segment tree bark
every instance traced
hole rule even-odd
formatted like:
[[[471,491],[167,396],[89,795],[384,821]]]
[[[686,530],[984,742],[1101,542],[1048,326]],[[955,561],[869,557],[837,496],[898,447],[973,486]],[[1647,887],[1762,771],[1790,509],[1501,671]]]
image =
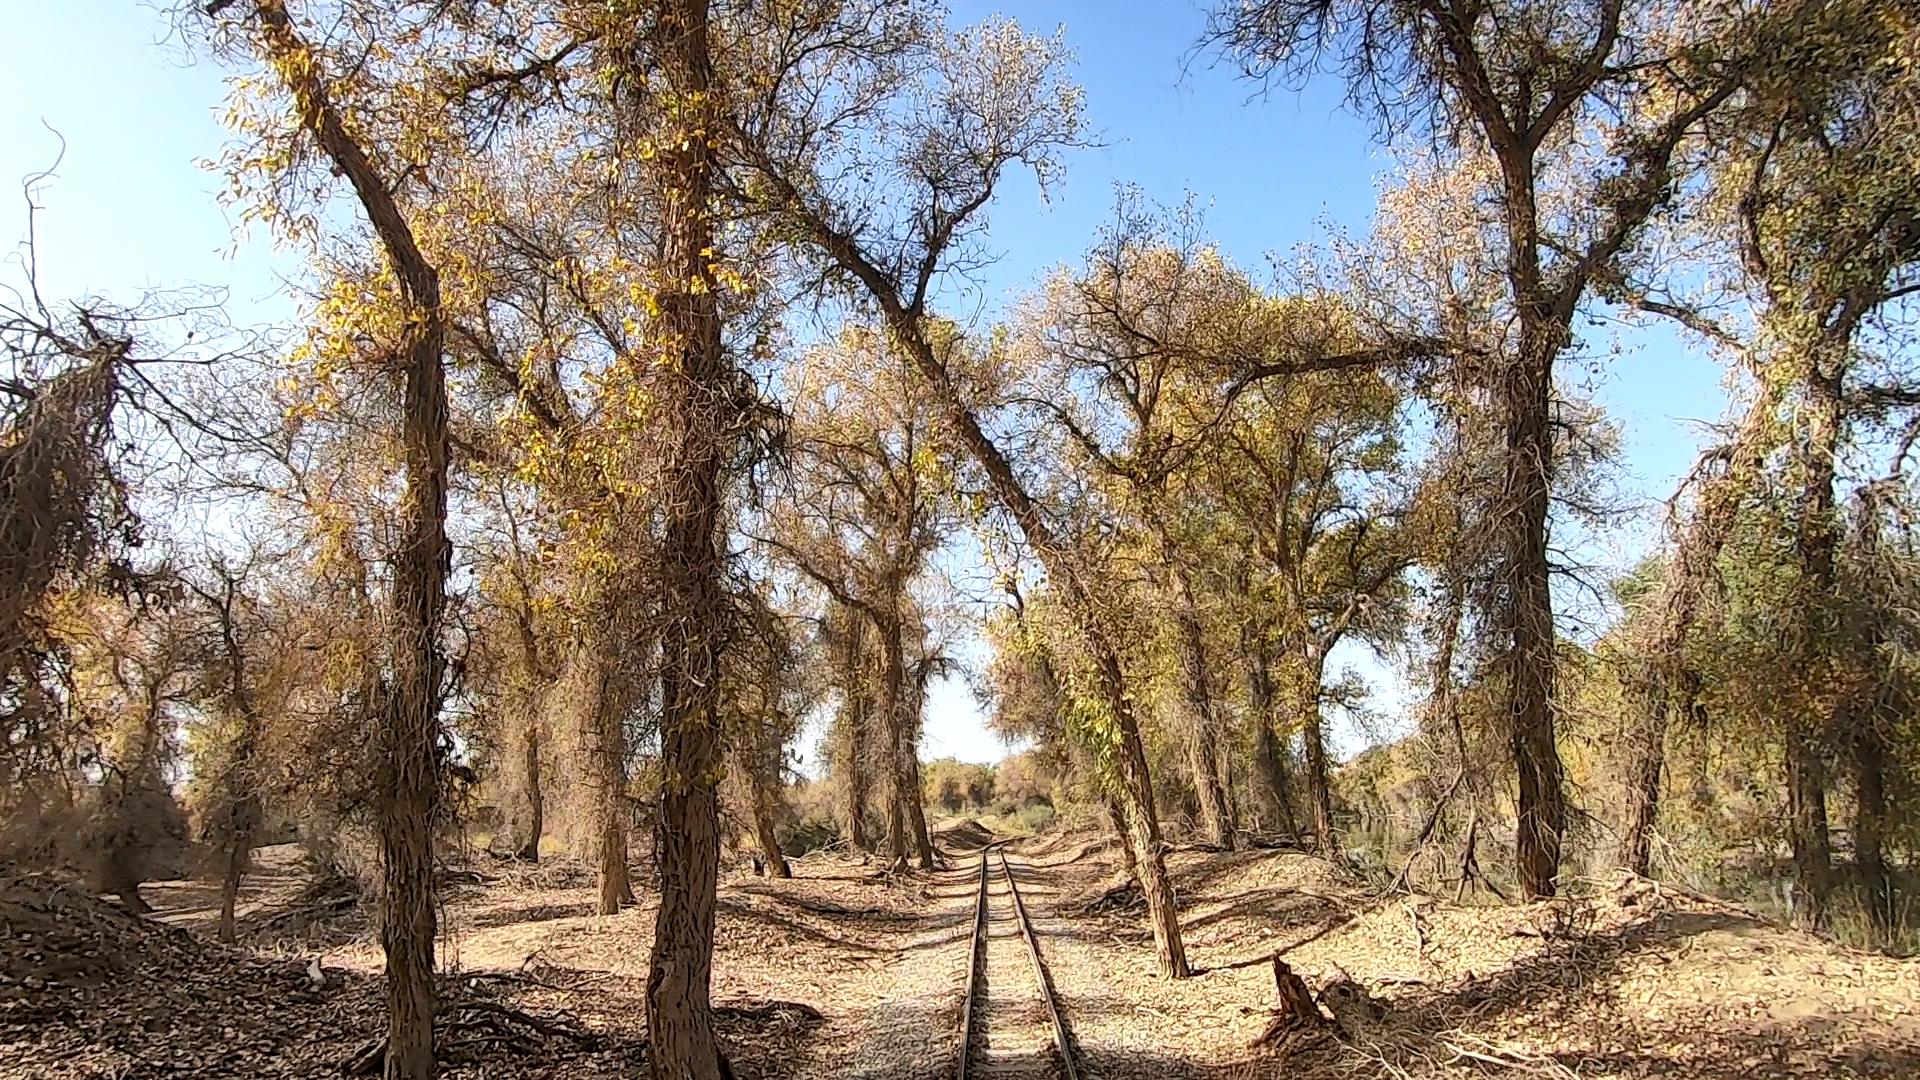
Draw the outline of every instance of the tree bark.
[[[521,684],[518,705],[522,713],[521,789],[526,802],[527,816],[523,841],[515,856],[522,861],[538,863],[545,822],[542,765],[542,726],[548,677],[543,670],[529,602],[523,594],[521,609],[516,613],[521,649],[517,678]]]
[[[633,900],[629,864],[629,818],[626,763],[627,752],[623,713],[627,696],[618,691],[613,682],[620,676],[610,670],[605,649],[595,646],[593,655],[586,658],[594,685],[587,715],[589,725],[586,735],[591,756],[594,794],[594,816],[598,887],[597,914],[612,915]]]
[[[1807,672],[1833,672],[1835,665],[1829,653],[1837,637],[1836,603],[1838,528],[1834,487],[1842,411],[1839,379],[1826,371],[1826,358],[1817,347],[1807,359],[1808,369],[1803,381],[1807,429],[1801,452],[1802,487],[1795,541],[1803,584],[1800,639],[1803,666]],[[1793,910],[1795,924],[1807,928],[1822,928],[1827,920],[1832,878],[1832,856],[1827,805],[1827,737],[1842,726],[1833,715],[1813,721],[1793,710],[1788,717],[1784,745],[1789,794],[1789,834],[1796,881]]]
[[[1884,944],[1890,941],[1893,929],[1894,895],[1885,855],[1885,839],[1887,828],[1886,762],[1891,750],[1879,728],[1869,720],[1856,735],[1853,748],[1856,794],[1854,826],[1855,840],[1855,862],[1860,881],[1862,899],[1878,940]]]
[[[902,788],[907,797],[905,806],[919,868],[926,872],[937,869],[924,807],[924,793],[919,754],[919,740],[923,702],[922,684],[915,679],[903,707],[905,718],[901,726],[901,761],[908,772]]]
[[[862,614],[845,605],[839,605],[836,623],[843,629],[834,651],[836,674],[842,695],[839,723],[839,765],[843,779],[844,810],[848,837],[854,849],[864,852],[870,850],[865,821],[869,793],[866,766],[867,747],[870,742],[870,704],[862,644],[866,621]]]
[[[448,413],[443,362],[445,327],[437,272],[418,249],[412,230],[379,172],[347,130],[281,0],[259,0],[255,8],[263,51],[294,97],[300,120],[353,188],[396,275],[410,315],[401,348],[401,434],[405,475],[392,580],[392,682],[385,699],[386,721],[382,737],[380,844],[383,876],[382,937],[387,973],[390,1042],[384,1069],[389,1080],[421,1080],[436,1073],[432,1030],[435,1007],[434,954],[437,925],[433,894],[432,822],[437,803],[439,710],[445,663],[438,646],[451,551],[445,528],[449,454]]]
[[[1224,850],[1233,850],[1236,844],[1228,798],[1220,771],[1220,725],[1212,693],[1205,638],[1190,580],[1174,561],[1178,555],[1170,537],[1163,533],[1161,540],[1162,556],[1169,566],[1167,583],[1174,593],[1178,637],[1189,766],[1200,809],[1202,829],[1211,843]]]
[[[660,200],[659,315],[647,330],[658,355],[671,358],[663,375],[660,418],[667,441],[662,473],[663,499],[661,686],[662,785],[656,845],[660,855],[660,898],[647,991],[650,1060],[655,1080],[717,1080],[727,1072],[713,1030],[710,994],[719,848],[718,796],[721,731],[717,697],[724,630],[721,552],[717,548],[724,432],[733,426],[726,413],[732,392],[727,376],[714,259],[717,233],[711,215],[715,167],[709,140],[720,127],[706,0],[666,0],[658,5],[651,57],[665,85],[670,115],[683,128],[657,133],[656,180]]]
[[[1270,657],[1265,645],[1246,646],[1248,689],[1251,717],[1254,728],[1254,767],[1257,780],[1255,790],[1263,823],[1270,827],[1275,827],[1298,843],[1299,837],[1291,795],[1287,764],[1281,742],[1275,731],[1275,696]]]
[[[1299,717],[1307,776],[1308,797],[1312,828],[1319,852],[1331,856],[1340,850],[1335,830],[1330,775],[1331,769],[1325,741],[1320,698],[1324,676],[1325,652],[1313,643],[1300,645],[1301,668],[1298,678],[1296,711]]]
[[[867,738],[867,702],[864,688],[851,685],[844,690],[851,700],[848,711],[843,762],[846,770],[845,811],[849,832],[849,840],[855,849],[863,852],[871,850],[871,843],[866,831],[866,810],[869,795],[865,761]]]
[[[540,845],[544,830],[544,797],[541,772],[542,751],[538,716],[529,715],[524,719],[523,743],[521,764],[522,782],[527,803],[527,817],[524,840],[515,857],[527,862],[538,863],[540,856]]]
[[[1144,890],[1145,886],[1141,876],[1138,857],[1128,825],[1125,813],[1119,800],[1110,796],[1104,801],[1109,824],[1113,830],[1120,846],[1124,869],[1128,877]]]
[[[1302,733],[1307,769],[1308,784],[1313,817],[1312,823],[1319,852],[1331,856],[1339,851],[1332,806],[1329,764],[1316,692],[1312,704],[1302,703]]]
[[[769,761],[771,749],[763,738],[752,755],[742,752],[739,764],[749,784],[752,820],[759,854],[771,876],[784,879],[792,876],[790,867],[779,844],[777,834],[777,774],[770,775],[778,765]]]
[[[1547,548],[1551,466],[1553,451],[1550,396],[1553,361],[1559,350],[1558,339],[1539,329],[1523,332],[1520,352],[1506,363],[1500,390],[1505,415],[1506,453],[1502,508],[1509,536],[1504,561],[1505,614],[1511,647],[1508,664],[1510,744],[1518,775],[1516,859],[1522,894],[1527,898],[1552,896],[1555,892],[1566,819],[1566,806],[1553,706],[1556,643]]]
[[[904,662],[898,624],[884,619],[875,619],[874,624],[881,659],[875,709],[879,716],[886,753],[888,847],[890,864],[895,872],[906,871],[908,862],[908,773],[902,735],[901,698],[904,680]]]

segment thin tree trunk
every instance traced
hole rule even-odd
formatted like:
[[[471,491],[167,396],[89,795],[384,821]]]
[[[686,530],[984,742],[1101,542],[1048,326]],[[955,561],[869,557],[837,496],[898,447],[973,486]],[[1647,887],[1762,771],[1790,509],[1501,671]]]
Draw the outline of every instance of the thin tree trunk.
[[[232,800],[227,825],[228,851],[221,893],[221,905],[217,929],[218,940],[227,944],[236,941],[236,918],[237,898],[250,861],[251,852],[261,815],[261,801],[251,778],[254,749],[254,720],[242,719],[246,726],[236,750],[227,782],[243,785],[242,790],[229,794]],[[236,666],[232,675],[243,714],[252,715],[251,696],[244,693]],[[234,640],[228,629],[230,649]]]
[[[896,871],[905,871],[908,863],[908,771],[902,726],[901,706],[904,677],[904,662],[898,624],[876,619],[874,626],[880,651],[880,677],[875,706],[881,723],[883,741],[886,748],[886,772],[888,783],[888,848],[891,867]]]
[[[612,686],[616,674],[608,670],[606,660],[597,656],[590,660],[599,686],[593,698],[591,739],[594,778],[597,874],[599,887],[598,914],[613,915],[633,899],[629,866],[628,805],[625,732],[622,714],[625,697]]]
[[[1161,536],[1162,556],[1170,566],[1168,583],[1175,594],[1183,702],[1185,706],[1189,765],[1200,808],[1202,828],[1210,842],[1225,850],[1233,850],[1236,844],[1228,798],[1220,771],[1220,723],[1213,700],[1204,632],[1197,609],[1197,603],[1187,575],[1172,561],[1178,556],[1169,536]]]
[[[1331,769],[1326,747],[1320,700],[1321,689],[1324,676],[1325,652],[1309,643],[1303,646],[1297,710],[1300,720],[1312,825],[1318,849],[1325,856],[1338,854],[1339,844],[1335,830],[1330,775]]]
[[[714,1035],[710,997],[719,849],[718,796],[721,729],[717,698],[724,627],[721,554],[717,547],[724,432],[733,426],[724,412],[734,390],[727,377],[715,268],[714,169],[708,138],[719,129],[707,0],[667,0],[659,5],[651,55],[667,90],[679,131],[649,132],[661,148],[655,158],[660,208],[659,316],[648,330],[658,355],[673,358],[664,374],[660,420],[668,441],[662,474],[663,498],[661,689],[662,784],[656,846],[660,854],[660,895],[647,993],[650,1060],[655,1080],[718,1080],[727,1070]]]
[[[779,845],[777,834],[777,805],[776,779],[769,774],[773,767],[769,759],[769,748],[763,740],[756,748],[756,754],[741,753],[740,765],[750,787],[752,821],[759,854],[771,876],[784,879],[792,876],[790,867]]]
[[[1302,731],[1314,832],[1319,852],[1331,856],[1339,851],[1332,806],[1329,763],[1316,693],[1312,704],[1302,703]]]
[[[521,609],[516,613],[521,651],[517,676],[521,683],[518,705],[522,712],[521,789],[526,802],[527,817],[523,842],[515,856],[522,861],[537,863],[540,857],[540,845],[544,830],[544,796],[542,772],[542,711],[545,704],[547,676],[543,672],[529,604],[523,595]]]
[[[382,742],[380,844],[383,875],[382,941],[386,959],[390,1038],[384,1068],[388,1080],[421,1080],[434,1075],[433,1022],[435,1008],[434,953],[437,925],[433,893],[432,823],[438,797],[438,719],[444,664],[438,645],[451,550],[445,528],[449,450],[443,353],[445,328],[437,273],[418,249],[412,232],[381,175],[343,124],[281,0],[259,0],[255,8],[265,52],[295,98],[300,119],[355,190],[397,278],[410,312],[402,355],[401,435],[405,479],[392,581],[393,672]]]
[[[224,943],[232,944],[237,937],[236,919],[237,899],[250,859],[251,836],[236,835],[230,839],[221,893],[221,905],[217,929],[217,939]]]
[[[847,746],[844,759],[846,771],[846,814],[850,841],[855,849],[863,852],[871,850],[871,843],[866,831],[866,809],[869,797],[869,788],[865,766],[867,737],[867,702],[864,688],[849,686],[845,692],[854,699],[849,708]]]
[[[1547,543],[1552,456],[1551,399],[1552,363],[1559,349],[1543,330],[1523,331],[1521,349],[1507,364],[1500,390],[1506,419],[1505,482],[1501,510],[1506,519],[1508,546],[1504,561],[1505,612],[1511,647],[1508,661],[1510,742],[1518,777],[1516,858],[1523,897],[1549,897],[1555,892],[1566,820],[1565,794],[1556,737],[1553,698],[1556,648]]]
[[[1856,868],[1859,876],[1862,898],[1877,938],[1883,945],[1892,939],[1894,904],[1893,887],[1885,856],[1884,843],[1887,827],[1886,761],[1892,750],[1878,728],[1869,721],[1856,736],[1854,747],[1856,802],[1854,823]]]
[[[1226,801],[1228,835],[1236,846],[1242,826],[1241,811],[1234,764],[1240,751],[1233,731],[1223,731],[1217,747],[1218,772],[1222,783]]]
[[[1684,722],[1695,719],[1701,678],[1687,651],[1704,592],[1718,573],[1717,565],[1755,471],[1760,465],[1780,400],[1780,390],[1770,383],[1750,406],[1731,444],[1709,452],[1710,458],[1724,461],[1723,471],[1703,481],[1690,518],[1677,543],[1666,589],[1666,604],[1657,637],[1650,646],[1645,679],[1643,727],[1628,767],[1628,811],[1621,847],[1621,864],[1643,876],[1650,872],[1652,842],[1658,815],[1666,738],[1676,717]]]
[[[921,702],[919,685],[916,681],[912,694],[912,700],[902,705],[912,720],[902,724],[901,761],[907,772],[902,788],[907,798],[905,806],[919,867],[924,871],[931,871],[937,868],[924,808],[924,791],[918,750]]]
[[[534,863],[539,861],[541,840],[544,830],[544,796],[541,777],[542,751],[538,716],[528,715],[524,722],[522,766],[522,784],[527,802],[528,815],[523,842],[516,856],[521,860]]]

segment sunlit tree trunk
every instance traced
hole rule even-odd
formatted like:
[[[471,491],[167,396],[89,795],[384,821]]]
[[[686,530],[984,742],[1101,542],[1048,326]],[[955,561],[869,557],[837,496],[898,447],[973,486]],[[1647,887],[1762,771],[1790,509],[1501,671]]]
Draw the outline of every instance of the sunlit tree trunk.
[[[1806,431],[1800,454],[1801,489],[1795,545],[1800,565],[1803,594],[1800,640],[1803,662],[1809,673],[1834,670],[1830,654],[1838,631],[1835,618],[1836,561],[1838,542],[1834,487],[1842,408],[1839,380],[1825,370],[1827,358],[1814,349],[1804,381]],[[1788,830],[1795,872],[1794,922],[1806,928],[1823,927],[1827,920],[1832,878],[1832,857],[1826,794],[1829,780],[1827,738],[1836,728],[1835,715],[1814,716],[1790,709],[1784,743],[1789,802]],[[1843,710],[1843,701],[1830,707]]]
[[[905,678],[904,661],[898,624],[886,619],[875,619],[874,627],[880,655],[879,676],[874,705],[880,722],[881,739],[885,749],[885,768],[887,780],[887,839],[890,864],[895,871],[905,871],[908,862],[909,798],[918,799],[918,792],[909,793],[902,726],[902,696]]]
[[[1518,777],[1516,855],[1522,894],[1530,898],[1554,895],[1567,816],[1554,713],[1555,634],[1547,544],[1553,439],[1551,428],[1552,366],[1564,335],[1548,328],[1542,301],[1523,293],[1521,346],[1505,363],[1499,389],[1506,438],[1503,493],[1499,504],[1507,539],[1502,561],[1503,613],[1511,646],[1507,662],[1509,739]],[[1524,202],[1527,226],[1513,234],[1532,236],[1532,174],[1512,180],[1524,189],[1524,196],[1509,191],[1510,215]],[[1537,247],[1529,240],[1523,258],[1537,259]]]
[[[662,479],[661,791],[656,846],[659,856],[660,897],[647,990],[649,1058],[656,1080],[717,1080],[726,1070],[714,1035],[710,997],[719,847],[718,798],[722,735],[717,703],[724,613],[721,553],[717,545],[724,432],[733,426],[726,411],[734,391],[727,374],[715,269],[714,170],[709,138],[720,129],[707,0],[665,0],[656,6],[649,54],[664,85],[666,110],[675,126],[646,134],[658,146],[653,169],[660,205],[657,316],[647,330],[654,353],[667,359],[657,419],[665,440]]]
[[[1175,609],[1189,767],[1200,808],[1202,829],[1211,843],[1225,850],[1232,850],[1237,842],[1231,825],[1232,814],[1220,767],[1220,724],[1212,690],[1204,632],[1191,583],[1175,561],[1179,556],[1169,536],[1161,535],[1162,556],[1169,566],[1167,583],[1174,594]]]
[[[925,813],[923,784],[919,755],[919,740],[925,689],[920,679],[912,679],[902,703],[901,745],[900,760],[907,773],[902,788],[907,797],[905,808],[919,867],[926,871],[935,870],[936,864]]]
[[[583,714],[587,725],[582,735],[591,763],[599,915],[612,915],[633,900],[629,864],[629,817],[626,734],[623,715],[626,698],[614,684],[621,675],[611,670],[608,651],[597,637],[590,656],[584,657],[592,689]]]
[[[437,273],[422,254],[389,188],[341,120],[281,0],[258,0],[255,8],[264,54],[294,97],[301,122],[352,185],[400,285],[410,315],[399,354],[404,478],[392,578],[392,681],[385,698],[380,771],[380,845],[383,876],[381,934],[386,963],[390,1028],[384,1069],[389,1080],[417,1080],[434,1075],[433,1022],[435,1008],[434,953],[437,925],[433,893],[432,824],[437,802],[439,710],[444,668],[439,639],[451,553],[445,526],[449,459],[448,412],[443,361],[445,327]]]

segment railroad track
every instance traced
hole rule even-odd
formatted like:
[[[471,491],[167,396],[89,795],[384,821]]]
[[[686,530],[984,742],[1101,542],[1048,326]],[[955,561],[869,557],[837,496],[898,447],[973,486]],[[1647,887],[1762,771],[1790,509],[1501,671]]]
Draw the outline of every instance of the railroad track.
[[[1057,1076],[1063,1080],[1079,1080],[1080,1075],[1069,1034],[1048,976],[1038,943],[1006,855],[993,843],[982,849],[962,1021],[963,1031],[957,1071],[958,1080],[1006,1076],[1016,1074]],[[1051,1032],[1054,1054],[1048,1063],[1041,1054],[1026,1052],[1016,1044],[1011,1057],[997,1057],[992,1023],[994,1007],[985,999],[997,984],[981,981],[993,949],[992,886],[992,862],[997,858],[1014,929],[1024,943],[1033,982]]]

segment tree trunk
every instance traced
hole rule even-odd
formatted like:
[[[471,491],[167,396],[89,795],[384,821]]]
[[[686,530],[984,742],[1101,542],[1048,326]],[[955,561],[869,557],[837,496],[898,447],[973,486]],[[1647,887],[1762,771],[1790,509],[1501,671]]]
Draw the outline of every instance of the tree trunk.
[[[1552,364],[1559,348],[1543,329],[1523,330],[1521,349],[1506,365],[1500,389],[1506,429],[1505,477],[1501,509],[1508,527],[1507,549],[1503,559],[1506,627],[1511,645],[1508,659],[1510,744],[1518,776],[1516,859],[1522,895],[1529,898],[1554,895],[1566,818],[1562,769],[1557,747],[1553,701],[1556,644],[1547,543],[1553,441],[1551,423]]]
[[[1664,747],[1669,720],[1668,689],[1654,686],[1646,692],[1651,700],[1640,730],[1635,735],[1636,745],[1628,746],[1632,757],[1626,778],[1628,810],[1621,843],[1620,863],[1635,874],[1645,876],[1651,872],[1652,838],[1655,832],[1664,766]]]
[[[1119,661],[1103,634],[1082,624],[1081,632],[1094,647],[1104,703],[1117,720],[1120,742],[1118,758],[1123,803],[1128,815],[1138,862],[1138,876],[1154,935],[1161,974],[1173,978],[1184,978],[1191,975],[1180,930],[1174,892],[1165,871],[1164,852],[1144,748],[1124,688]],[[1080,603],[1082,612],[1091,610],[1084,596]]]
[[[856,699],[850,708],[844,760],[846,770],[845,809],[851,844],[857,851],[871,851],[871,843],[866,831],[866,811],[869,795],[865,764],[867,703],[864,689],[850,686],[845,692]]]
[[[1784,747],[1789,799],[1789,834],[1795,874],[1793,921],[1802,928],[1817,929],[1826,924],[1831,878],[1831,857],[1826,800],[1826,766],[1824,750],[1817,739],[1805,731],[1789,731]]]
[[[1836,665],[1830,653],[1838,637],[1836,601],[1838,529],[1834,485],[1841,421],[1840,381],[1824,371],[1824,358],[1816,348],[1809,358],[1805,381],[1807,433],[1801,450],[1802,487],[1795,541],[1803,584],[1799,645],[1806,674],[1823,673],[1818,682],[1831,686]],[[1789,834],[1795,871],[1794,922],[1807,929],[1825,926],[1832,878],[1832,858],[1826,797],[1827,781],[1826,739],[1842,727],[1832,716],[1812,720],[1791,709],[1784,744],[1789,796]]]
[[[719,849],[718,796],[721,731],[717,697],[724,626],[721,553],[716,546],[724,433],[734,427],[727,413],[734,389],[727,376],[715,266],[716,229],[711,217],[715,169],[709,139],[721,127],[715,95],[707,0],[662,0],[650,55],[664,83],[674,129],[648,132],[660,148],[654,159],[660,213],[659,315],[648,329],[656,355],[666,358],[658,419],[666,439],[662,476],[661,793],[656,845],[660,855],[660,897],[647,990],[649,1055],[655,1080],[717,1080],[727,1071],[714,1035],[710,997]]]
[[[605,629],[593,627],[576,644],[575,666],[578,673],[579,745],[586,758],[583,769],[592,798],[590,810],[598,891],[597,914],[611,916],[632,900],[630,876],[625,731],[622,717],[627,700],[619,683],[623,673],[612,670],[612,646]],[[651,650],[643,646],[635,655],[644,656]]]
[[[608,692],[603,690],[596,713],[594,758],[595,766],[595,807],[597,874],[599,887],[598,913],[604,915],[616,914],[623,905],[633,901],[629,864],[628,808],[624,727]]]
[[[1310,643],[1301,646],[1301,660],[1296,709],[1300,722],[1307,779],[1309,808],[1318,851],[1329,857],[1338,853],[1339,844],[1335,829],[1330,776],[1331,768],[1326,748],[1320,699],[1324,675],[1325,651]]]
[[[524,722],[522,766],[522,783],[527,803],[527,817],[524,839],[516,857],[523,861],[538,863],[540,856],[540,845],[544,830],[544,797],[541,775],[542,753],[538,716],[528,715]]]
[[[381,935],[386,961],[390,1029],[385,1071],[388,1080],[419,1080],[433,1075],[434,955],[437,925],[433,893],[432,824],[437,802],[439,711],[444,669],[439,640],[451,550],[445,528],[449,456],[448,415],[443,358],[445,327],[437,273],[418,249],[411,229],[379,171],[346,129],[281,0],[259,0],[255,8],[265,52],[295,98],[300,119],[355,190],[410,308],[402,349],[401,437],[405,475],[392,577],[392,684],[386,696],[380,772],[380,842],[383,888]]]
[[[261,815],[261,800],[251,777],[253,752],[253,720],[242,720],[247,724],[231,765],[235,773],[228,780],[245,785],[242,791],[230,794],[231,802],[227,827],[228,851],[221,893],[221,906],[217,929],[218,941],[232,944],[236,939],[236,919],[237,897],[249,865],[251,852]],[[243,694],[241,709],[251,714],[251,697]]]
[[[237,898],[248,865],[250,854],[250,840],[236,836],[230,840],[221,892],[221,905],[217,927],[217,941],[230,944],[236,940],[237,933],[236,920]]]
[[[923,783],[918,753],[919,715],[919,702],[915,702],[907,706],[914,720],[902,725],[901,761],[908,773],[901,788],[906,795],[905,808],[919,866],[923,871],[933,871],[936,866],[930,834],[925,815]]]
[[[1335,829],[1331,795],[1330,770],[1316,691],[1312,704],[1301,703],[1302,731],[1313,826],[1319,852],[1329,857],[1338,853],[1339,844]]]
[[[542,772],[542,727],[549,680],[542,668],[530,604],[524,597],[516,618],[519,630],[521,653],[517,675],[520,685],[518,700],[522,724],[521,786],[527,812],[523,842],[516,854],[519,860],[535,863],[539,862],[541,841],[544,831],[544,794]]]
[[[1104,801],[1109,823],[1113,830],[1120,846],[1124,869],[1128,877],[1141,887],[1144,895],[1144,884],[1141,876],[1138,856],[1135,849],[1124,811],[1118,799],[1110,796]]]
[[[1247,674],[1251,721],[1254,728],[1254,748],[1255,790],[1263,823],[1298,841],[1299,837],[1291,795],[1287,764],[1281,742],[1275,731],[1275,697],[1270,658],[1264,645],[1247,647]]]
[[[1890,941],[1893,928],[1894,894],[1885,856],[1884,841],[1887,829],[1886,760],[1892,750],[1879,729],[1869,720],[1855,738],[1854,751],[1856,802],[1854,823],[1856,868],[1859,875],[1862,899],[1878,940],[1884,944]]]
[[[862,614],[841,605],[838,612],[843,634],[835,653],[838,680],[842,694],[840,725],[839,765],[843,776],[844,811],[849,840],[855,850],[864,852],[871,849],[865,821],[869,792],[868,775],[866,769],[868,747],[871,741],[871,700],[866,680],[867,668],[863,661],[862,641],[867,621]]]
[[[1224,850],[1233,850],[1236,842],[1231,820],[1232,816],[1220,769],[1220,724],[1213,698],[1204,634],[1190,580],[1174,561],[1178,554],[1169,536],[1161,532],[1162,556],[1170,566],[1168,582],[1175,596],[1183,702],[1185,706],[1189,764],[1200,807],[1202,829],[1211,842]]]
[[[888,847],[890,865],[895,872],[906,871],[908,860],[907,769],[901,729],[901,696],[904,678],[904,662],[897,624],[876,619],[874,626],[880,652],[880,678],[875,703],[886,753]]]
[[[790,867],[779,845],[777,834],[777,797],[775,776],[770,776],[769,748],[763,739],[754,755],[741,754],[740,766],[749,783],[751,798],[751,812],[757,849],[771,876],[784,879],[792,876]]]

